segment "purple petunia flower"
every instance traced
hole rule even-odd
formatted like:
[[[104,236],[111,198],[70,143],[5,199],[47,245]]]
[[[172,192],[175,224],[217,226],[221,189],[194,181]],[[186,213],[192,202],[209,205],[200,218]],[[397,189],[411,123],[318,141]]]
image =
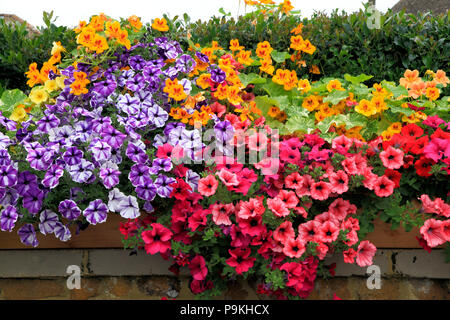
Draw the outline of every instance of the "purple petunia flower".
[[[106,161],[111,157],[111,146],[107,143],[104,141],[97,141],[97,142],[93,144],[91,148],[94,159],[99,162]]]
[[[59,179],[63,176],[64,172],[64,170],[62,166],[55,164],[53,164],[46,173],[43,180],[42,179],[42,184],[46,187],[52,189],[56,187],[59,183]]]
[[[17,183],[15,187],[16,191],[22,196],[26,194],[31,188],[36,188],[38,187],[37,176],[28,171],[24,171],[19,173]]]
[[[132,161],[136,163],[143,164],[147,162],[148,160],[148,156],[143,149],[140,148],[133,143],[129,143],[127,147],[126,154],[128,158]]]
[[[142,70],[146,65],[146,61],[139,55],[134,55],[136,56],[132,56],[129,60],[129,65],[135,70]]]
[[[120,211],[119,210],[119,206],[120,202],[125,196],[119,189],[115,188],[109,192],[108,197],[108,207],[109,211],[116,212]]]
[[[142,90],[145,86],[145,82],[144,77],[142,74],[136,74],[135,76],[127,81],[126,84],[127,89],[128,89],[135,92]]]
[[[216,138],[221,142],[226,142],[232,139],[234,135],[234,129],[230,122],[227,120],[223,121],[220,121],[216,123],[214,127],[214,131],[216,135]]]
[[[150,178],[147,183],[143,185],[137,186],[135,190],[138,197],[144,200],[151,201],[155,198],[157,192],[157,188],[153,183],[153,182]]]
[[[111,125],[111,121],[110,117],[98,117],[92,121],[92,130],[97,133],[100,133],[107,125]]]
[[[39,120],[38,120],[36,124],[38,129],[42,132],[46,133],[51,129],[57,127],[60,123],[60,121],[54,114],[50,114],[43,117]]]
[[[148,178],[149,180],[150,176],[150,168],[147,166],[143,164],[136,164],[131,167],[131,169],[128,177],[134,187],[145,184]]]
[[[90,224],[94,225],[98,223],[102,223],[106,221],[107,217],[108,207],[100,199],[96,199],[96,200],[90,202],[88,206],[83,212],[83,216],[85,216],[87,220]]]
[[[154,66],[150,65],[146,65],[148,66],[145,66],[142,73],[143,73],[144,77],[147,82],[153,79],[153,80],[157,80],[159,75],[162,73],[161,68],[159,67]]]
[[[137,201],[136,197],[132,196],[128,196],[123,198],[122,199],[119,203],[119,213],[123,218],[132,219],[139,217],[140,215],[139,207]]]
[[[80,163],[72,166],[69,166],[68,170],[71,177],[73,181],[80,183],[84,183],[88,181],[88,179],[92,176],[94,168],[94,165],[90,162],[84,159],[81,159]]]
[[[82,151],[75,147],[69,147],[63,155],[63,158],[66,164],[70,166],[76,165],[80,163],[84,154]]]
[[[15,189],[11,188],[7,188],[5,189],[1,189],[2,191],[3,197],[1,197],[1,201],[0,204],[3,206],[7,206],[9,205],[16,206],[19,198],[19,195]]]
[[[18,180],[18,171],[13,166],[9,165],[3,165],[1,166],[0,167],[0,187],[10,187],[16,185]]]
[[[189,73],[195,69],[196,63],[194,59],[189,55],[185,54],[182,54],[177,60],[175,64],[176,68],[181,72],[185,73]]]
[[[59,213],[64,217],[69,220],[75,220],[80,216],[81,212],[74,200],[67,199],[60,202],[58,209]]]
[[[114,149],[120,148],[122,145],[126,137],[127,136],[113,127],[111,126],[107,126],[102,130],[101,135],[108,144]]]
[[[135,75],[135,72],[132,70],[124,70],[119,77],[117,82],[119,86],[125,86],[126,82],[130,79]]]
[[[30,245],[34,247],[38,247],[38,241],[37,239],[35,230],[33,225],[31,224],[25,224],[18,230],[18,234],[22,243],[26,245]]]
[[[191,186],[192,190],[196,190],[197,188],[200,177],[200,175],[195,172],[194,171],[189,169],[186,173],[186,177],[185,179],[187,183]]]
[[[55,228],[58,221],[58,215],[52,211],[47,209],[47,210],[42,211],[40,215],[40,221],[39,228],[41,233],[45,235],[53,233]]]
[[[1,166],[10,165],[11,163],[10,155],[6,149],[0,149],[0,164]]]
[[[16,220],[17,222],[18,216],[17,209],[13,206],[9,205],[3,210],[2,211],[0,215],[0,229],[3,231],[7,231],[11,232],[15,226]]]
[[[57,238],[61,241],[65,242],[69,240],[71,237],[71,233],[68,227],[64,225],[60,222],[57,222],[55,227],[54,229],[54,233],[56,237]]]
[[[27,209],[30,213],[34,215],[38,213],[41,209],[44,196],[44,192],[38,188],[32,188],[23,196],[22,205],[25,209]]]
[[[195,54],[197,58],[201,61],[205,63],[209,63],[209,57],[206,55],[198,51]]]
[[[221,83],[225,81],[226,77],[226,73],[216,65],[211,65],[208,69],[211,75],[211,80],[217,83]]]
[[[155,125],[157,127],[163,127],[166,121],[168,120],[169,116],[167,112],[162,108],[156,104],[155,104],[150,108],[148,110],[148,115],[151,123]]]
[[[116,170],[112,168],[102,168],[99,173],[99,175],[105,187],[109,189],[117,185],[119,182],[120,171]]]
[[[156,174],[160,171],[162,171],[169,172],[172,168],[173,167],[170,158],[155,158],[152,163],[152,168],[151,166],[150,171],[152,174]]]
[[[140,108],[140,100],[136,97],[131,97],[127,92],[127,94],[119,96],[117,103],[118,108],[129,115],[133,115],[139,112]]]
[[[151,203],[150,201],[146,201],[143,206],[143,211],[144,209],[147,213],[151,213],[154,212],[154,208]]]
[[[94,85],[93,90],[94,91],[106,97],[113,93],[116,88],[116,82],[112,79],[108,79],[100,82],[98,82]]]
[[[173,189],[173,188],[169,186],[177,181],[174,178],[165,176],[166,175],[158,175],[158,176],[155,181],[155,185],[157,188],[157,194],[162,197],[166,198],[170,197],[170,195]]]

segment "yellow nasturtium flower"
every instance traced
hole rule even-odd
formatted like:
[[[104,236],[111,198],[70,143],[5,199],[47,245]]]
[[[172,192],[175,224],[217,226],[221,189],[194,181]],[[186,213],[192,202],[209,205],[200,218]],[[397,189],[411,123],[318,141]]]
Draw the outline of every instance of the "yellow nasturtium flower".
[[[64,89],[65,87],[64,80],[68,78],[64,76],[59,76],[61,77],[57,77],[55,80],[57,84],[60,89]]]
[[[312,112],[313,111],[317,108],[318,108],[319,104],[320,104],[317,97],[313,95],[310,95],[303,100],[302,107]]]
[[[297,86],[299,91],[303,92],[301,93],[306,93],[311,90],[311,87],[308,79],[300,79]]]
[[[45,82],[44,86],[47,91],[48,92],[50,93],[58,89],[59,89],[59,87],[56,81],[57,80],[50,80],[50,79]]]
[[[39,88],[34,89],[30,92],[29,97],[32,102],[36,104],[40,104],[46,101],[49,97],[48,93],[47,92],[43,87],[39,87]]]
[[[369,117],[376,114],[377,112],[376,107],[369,101],[365,99],[362,99],[359,103],[359,104],[355,106],[355,111],[359,113],[365,115],[363,116]]]
[[[426,90],[426,97],[430,99],[429,100],[433,101],[439,98],[440,93],[438,88],[434,87],[428,87]]]
[[[20,122],[26,119],[27,115],[26,111],[25,110],[24,105],[20,104],[21,105],[16,106],[12,113],[9,119],[17,122]]]
[[[326,87],[329,92],[331,92],[333,90],[344,90],[340,81],[336,79],[329,81]]]

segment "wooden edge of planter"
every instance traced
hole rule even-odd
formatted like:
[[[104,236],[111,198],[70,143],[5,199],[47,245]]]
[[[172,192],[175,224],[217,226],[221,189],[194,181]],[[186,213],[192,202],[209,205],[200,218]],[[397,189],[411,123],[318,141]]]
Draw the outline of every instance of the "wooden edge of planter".
[[[86,230],[82,231],[77,235],[75,235],[75,229],[72,230],[72,238],[66,242],[62,242],[54,237],[54,235],[43,235],[37,230],[37,236],[40,245],[35,249],[82,249],[105,248],[123,248],[121,239],[122,235],[119,231],[119,223],[127,220],[116,214],[109,214],[106,222],[93,226],[89,226]],[[374,220],[374,231],[367,235],[366,239],[373,243],[378,248],[421,248],[415,236],[419,235],[418,228],[414,228],[411,232],[407,232],[401,227],[395,230],[391,230],[390,224],[385,223],[378,219]],[[10,233],[6,232],[0,232],[0,249],[33,249],[21,243],[16,231]]]

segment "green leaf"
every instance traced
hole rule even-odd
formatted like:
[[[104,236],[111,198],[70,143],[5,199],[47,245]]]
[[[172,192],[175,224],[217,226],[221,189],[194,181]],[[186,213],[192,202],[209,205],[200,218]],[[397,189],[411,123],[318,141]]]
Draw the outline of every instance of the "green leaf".
[[[286,90],[285,91],[283,86],[273,82],[274,81],[270,81],[265,84],[261,87],[272,97],[279,96],[283,96],[287,95],[287,91]]]
[[[242,83],[245,87],[249,84],[262,84],[266,83],[266,79],[264,78],[263,78],[257,74],[253,73],[248,74],[242,73],[241,72],[238,76]]]
[[[22,103],[27,97],[21,90],[17,89],[12,89],[14,90],[8,90],[4,91],[1,97],[0,102],[0,109],[3,113],[4,115],[8,117],[12,112],[16,106]]]
[[[279,52],[275,50],[274,49],[271,53],[272,58],[275,62],[279,63],[283,63],[285,60],[290,58],[292,56],[287,52]]]
[[[323,99],[324,102],[331,102],[332,105],[336,105],[337,104],[342,100],[348,97],[348,95],[347,91],[337,90],[333,90],[328,96]]]
[[[314,119],[307,117],[303,117],[298,115],[288,118],[288,119],[285,125],[285,126],[288,131],[292,133],[296,131],[300,131],[304,132],[309,133],[315,129],[315,127],[314,123],[315,123]]]
[[[355,85],[366,81],[374,77],[363,73],[358,76],[351,76],[350,74],[346,74],[344,75],[344,79],[350,82]]]
[[[407,116],[408,116],[414,113],[415,111],[409,108],[404,108],[400,106],[393,105],[389,103],[388,104],[389,108],[392,113],[401,113],[406,115]]]
[[[395,98],[396,98],[402,95],[407,96],[408,96],[408,90],[402,86],[394,86],[386,82],[384,82],[382,83],[383,87],[384,87],[393,93],[394,97]]]

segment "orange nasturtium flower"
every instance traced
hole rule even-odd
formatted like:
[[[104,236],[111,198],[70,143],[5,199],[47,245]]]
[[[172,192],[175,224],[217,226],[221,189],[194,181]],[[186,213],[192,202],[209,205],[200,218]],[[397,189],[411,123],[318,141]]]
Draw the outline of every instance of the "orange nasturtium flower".
[[[250,49],[249,51],[241,50],[236,56],[239,63],[246,65],[249,65],[253,63],[253,59],[250,58],[251,54],[251,53]]]
[[[313,46],[309,40],[305,40],[303,44],[303,46],[302,51],[304,52],[312,55],[315,52],[316,48],[314,45]]]
[[[275,74],[272,78],[272,81],[278,84],[283,85],[285,84],[288,79],[288,78],[290,75],[290,71],[288,70],[277,69]]]
[[[155,19],[152,24],[152,28],[159,31],[164,32],[168,31],[169,30],[169,26],[167,24],[167,20],[164,18],[158,19],[160,18],[155,18]]]
[[[103,31],[104,29],[104,20],[102,17],[98,16],[93,16],[88,26],[93,28],[96,32]]]
[[[303,23],[300,23],[297,27],[291,30],[290,33],[295,33],[293,34],[298,35],[302,33],[303,25]]]
[[[303,107],[311,112],[315,110],[319,106],[319,102],[317,97],[313,95],[310,95],[303,100],[302,107]]]
[[[244,46],[240,46],[239,41],[238,39],[233,39],[231,40],[230,41],[230,45],[229,49],[234,52],[235,51],[240,51],[244,49],[245,48]]]
[[[439,89],[435,87],[428,87],[426,90],[426,97],[433,101],[437,99],[439,99],[438,98],[440,94]]]
[[[75,95],[85,94],[88,93],[88,89],[86,88],[84,83],[79,81],[75,81],[70,85],[71,91],[69,92]]]
[[[223,100],[227,98],[228,96],[228,86],[225,84],[219,84],[216,90],[213,94],[215,98],[219,100]]]
[[[268,115],[273,118],[275,118],[279,115],[280,111],[280,109],[276,106],[271,106],[268,111]]]
[[[259,68],[261,71],[271,75],[273,75],[273,73],[275,69],[273,65],[272,64],[272,60],[270,57],[262,60],[260,60],[261,64],[261,65]]]
[[[140,30],[142,26],[142,21],[141,23],[140,18],[135,15],[133,15],[129,17],[128,20],[129,21],[131,26],[134,28]]]
[[[304,46],[304,40],[302,36],[300,35],[296,35],[298,36],[291,36],[291,40],[290,47],[291,48],[298,51],[301,51]]]
[[[448,77],[446,76],[446,72],[442,70],[438,70],[434,75],[434,79],[438,84],[442,84],[445,88],[449,82],[450,84],[450,81]]]
[[[342,87],[342,86],[340,81],[336,79],[329,81],[326,87],[329,92],[331,92],[333,90],[345,90]]]
[[[283,5],[282,3],[282,8],[281,10],[286,14],[288,14],[293,8],[294,10],[294,6],[292,6],[292,4],[290,0],[284,0]]]
[[[128,51],[131,47],[131,43],[129,39],[128,38],[128,34],[127,30],[121,30],[118,35],[117,40],[118,43],[125,46]]]
[[[311,90],[311,87],[308,79],[300,79],[298,82],[297,86],[300,92],[306,93]]]
[[[116,38],[118,38],[120,33],[121,29],[120,23],[117,21],[112,21],[114,22],[108,21],[105,26],[106,26],[105,34],[109,37]]]
[[[240,90],[238,86],[228,86],[227,89],[227,98],[229,102],[233,105],[238,105],[243,101],[239,94],[240,92]]]
[[[421,80],[421,79],[419,76],[419,72],[418,70],[414,70],[412,71],[408,69],[407,69],[404,74],[404,77],[399,79],[401,80],[398,82],[407,89],[409,89],[413,83],[414,83]]]

